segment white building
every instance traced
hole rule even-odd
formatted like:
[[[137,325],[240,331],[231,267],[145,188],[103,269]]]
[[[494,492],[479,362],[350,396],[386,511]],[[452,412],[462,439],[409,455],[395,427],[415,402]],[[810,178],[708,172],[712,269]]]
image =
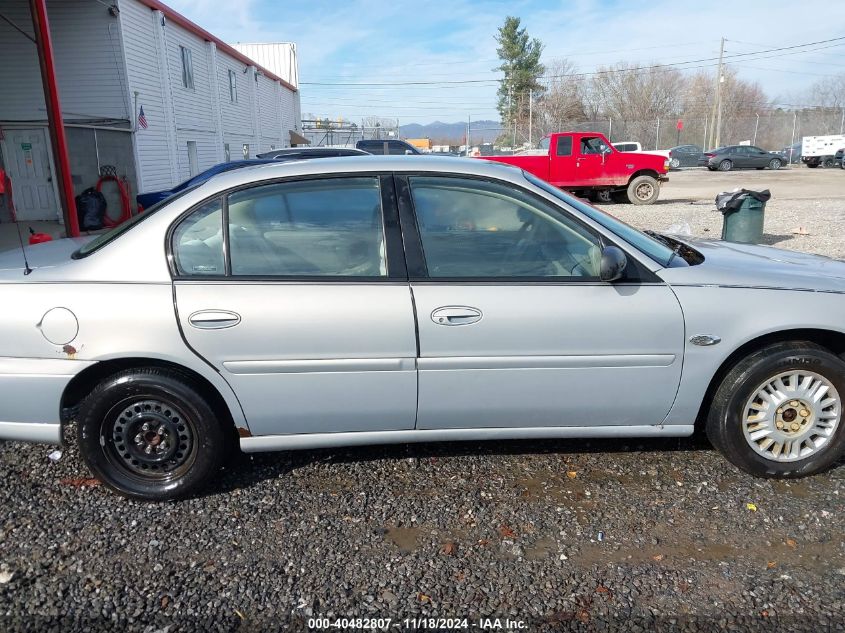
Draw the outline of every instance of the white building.
[[[301,129],[295,45],[272,45],[286,65],[285,77],[225,43],[157,0],[46,0],[56,77],[67,141],[74,195],[95,184],[103,165],[113,165],[126,180],[132,194],[169,188],[218,162],[243,158],[301,141],[297,133]],[[33,43],[34,30],[29,0],[0,0],[0,115],[0,165],[11,176],[18,220],[56,219],[60,214],[57,162],[51,148],[38,51]],[[119,205],[114,190],[104,188],[112,208]],[[0,220],[8,218],[8,211],[0,207]],[[146,127],[138,124],[142,109]],[[262,50],[270,59],[271,47]]]

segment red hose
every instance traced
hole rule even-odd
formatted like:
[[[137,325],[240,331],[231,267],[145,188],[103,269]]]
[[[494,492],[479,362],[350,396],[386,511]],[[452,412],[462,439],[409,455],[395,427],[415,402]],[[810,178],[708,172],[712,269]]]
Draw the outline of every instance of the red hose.
[[[103,219],[103,226],[107,228],[111,228],[126,221],[131,218],[130,207],[130,201],[129,194],[124,183],[115,176],[106,175],[99,178],[96,185],[96,191],[101,192],[103,182],[111,181],[116,183],[119,191],[121,202],[121,216],[116,220],[112,219],[106,212]]]

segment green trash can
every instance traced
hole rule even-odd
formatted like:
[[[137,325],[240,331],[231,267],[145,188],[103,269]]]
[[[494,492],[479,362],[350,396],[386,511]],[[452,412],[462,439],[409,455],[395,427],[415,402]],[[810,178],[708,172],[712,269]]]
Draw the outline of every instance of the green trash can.
[[[752,244],[758,244],[762,242],[766,202],[770,199],[770,192],[766,190],[759,192],[747,190],[720,194],[716,199],[717,207],[723,214],[722,239],[727,241]]]

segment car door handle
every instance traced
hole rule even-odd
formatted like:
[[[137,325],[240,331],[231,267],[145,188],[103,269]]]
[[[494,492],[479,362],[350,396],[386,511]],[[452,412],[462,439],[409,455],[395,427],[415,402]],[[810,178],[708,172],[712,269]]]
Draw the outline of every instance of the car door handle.
[[[473,324],[481,320],[482,316],[482,312],[475,308],[464,306],[446,306],[434,310],[431,314],[431,318],[433,322],[439,325],[453,326]]]
[[[232,327],[240,323],[241,319],[240,315],[234,312],[223,310],[201,310],[190,315],[188,321],[194,327],[200,329],[222,329]]]

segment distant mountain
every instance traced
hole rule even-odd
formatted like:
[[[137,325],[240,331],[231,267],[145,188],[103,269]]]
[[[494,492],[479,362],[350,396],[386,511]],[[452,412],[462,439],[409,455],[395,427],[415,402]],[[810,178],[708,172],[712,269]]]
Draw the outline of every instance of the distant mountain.
[[[466,133],[467,122],[448,123],[436,121],[429,124],[422,124],[412,123],[400,126],[400,135],[405,138],[430,138],[434,143],[463,144]],[[494,141],[500,135],[500,125],[498,121],[484,120],[471,121],[471,140],[474,145],[478,143]]]

